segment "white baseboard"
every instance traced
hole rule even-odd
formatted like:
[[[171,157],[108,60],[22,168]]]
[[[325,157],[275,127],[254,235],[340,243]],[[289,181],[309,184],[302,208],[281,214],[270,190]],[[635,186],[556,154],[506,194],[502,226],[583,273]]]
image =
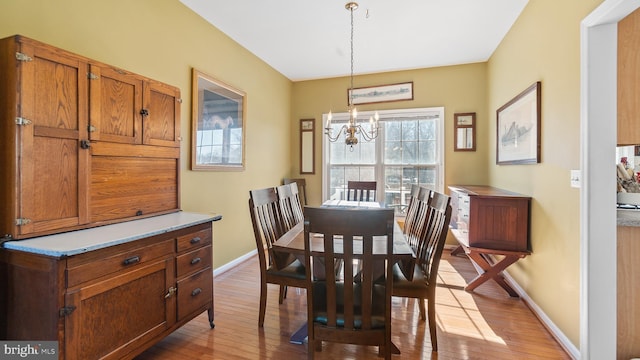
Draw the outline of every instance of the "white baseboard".
[[[237,258],[221,266],[214,269],[213,271],[214,277],[219,275],[233,268],[240,263],[241,263],[254,256],[257,254],[257,250],[253,250],[248,253]]]
[[[575,360],[580,358],[580,351],[565,335],[530,297],[508,273],[508,271],[504,270],[503,274],[506,280],[519,295],[525,303],[540,320],[553,336],[571,357]]]
[[[580,351],[565,335],[542,310],[508,273],[505,269],[503,272],[505,279],[514,290],[515,290],[525,303],[548,330],[551,334],[571,357],[575,360],[580,358]],[[444,249],[451,250],[457,248],[457,245],[446,245]]]

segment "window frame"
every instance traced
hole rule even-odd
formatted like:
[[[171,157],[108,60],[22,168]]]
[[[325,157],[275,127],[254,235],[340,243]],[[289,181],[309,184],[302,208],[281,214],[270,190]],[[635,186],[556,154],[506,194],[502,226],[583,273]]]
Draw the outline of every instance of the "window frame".
[[[445,117],[444,107],[431,107],[427,108],[397,109],[377,111],[381,122],[394,119],[403,118],[422,118],[437,115],[438,119],[436,123],[436,157],[435,166],[437,174],[435,181],[435,191],[444,192],[445,154]],[[325,133],[322,137],[322,198],[323,202],[328,200],[330,195],[329,169],[330,163],[330,142]],[[376,180],[379,184],[376,192],[378,201],[382,201],[381,196],[384,196],[384,190],[382,186],[384,183],[384,170],[385,166],[382,162],[384,147],[379,140],[385,135],[381,134],[376,140],[376,161],[374,165]],[[350,113],[332,113],[332,123],[339,122],[347,122]],[[358,118],[368,118],[374,115],[375,111],[358,111]],[[328,113],[322,115],[322,122],[326,130],[326,126]],[[354,164],[354,166],[367,166],[365,165]],[[395,165],[385,165],[388,166],[397,166]]]

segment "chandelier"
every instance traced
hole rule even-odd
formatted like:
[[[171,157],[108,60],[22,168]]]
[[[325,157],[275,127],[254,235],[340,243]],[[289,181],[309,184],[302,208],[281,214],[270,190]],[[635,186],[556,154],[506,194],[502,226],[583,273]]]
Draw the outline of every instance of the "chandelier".
[[[354,28],[353,13],[358,7],[357,2],[350,2],[345,5],[346,9],[350,11],[351,21],[351,36],[350,41],[351,49],[351,61],[350,84],[348,102],[348,107],[349,119],[347,123],[342,125],[335,136],[332,133],[333,129],[331,123],[332,119],[332,115],[331,111],[329,112],[325,129],[325,133],[331,142],[336,142],[343,132],[345,136],[345,143],[350,146],[353,152],[353,146],[358,143],[358,139],[355,134],[360,134],[365,141],[370,141],[376,138],[379,133],[379,116],[377,112],[369,118],[369,126],[365,126],[362,122],[358,124],[358,114],[353,102],[354,94],[353,96],[354,60],[353,42]]]

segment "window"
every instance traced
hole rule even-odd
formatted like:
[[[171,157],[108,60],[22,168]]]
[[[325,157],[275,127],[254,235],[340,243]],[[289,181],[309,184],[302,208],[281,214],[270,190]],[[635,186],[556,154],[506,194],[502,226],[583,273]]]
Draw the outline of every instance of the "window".
[[[379,111],[381,132],[378,137],[370,142],[364,141],[358,133],[358,144],[352,147],[345,144],[343,133],[335,143],[330,141],[323,135],[324,160],[323,165],[323,199],[344,199],[347,182],[355,180],[366,181],[377,181],[378,185],[376,200],[384,202],[387,206],[404,205],[408,203],[411,185],[416,184],[443,192],[444,137],[444,108],[425,108],[421,109]],[[348,113],[333,114],[332,126],[334,134],[348,121]],[[359,118],[368,119],[372,112],[359,112]],[[366,123],[362,123],[365,130],[370,126]],[[326,124],[326,113],[322,120]]]

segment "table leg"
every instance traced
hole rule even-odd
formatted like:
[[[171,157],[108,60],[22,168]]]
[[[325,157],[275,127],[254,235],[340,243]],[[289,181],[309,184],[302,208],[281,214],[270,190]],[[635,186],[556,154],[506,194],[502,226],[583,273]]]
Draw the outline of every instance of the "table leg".
[[[492,279],[498,283],[511,297],[519,297],[515,291],[506,281],[502,275],[501,272],[520,258],[520,256],[514,255],[505,255],[503,259],[494,264],[483,254],[472,251],[471,250],[468,254],[472,261],[478,265],[484,272],[482,273],[479,272],[479,276],[472,280],[465,288],[466,291],[472,291],[479,286],[490,279]]]

